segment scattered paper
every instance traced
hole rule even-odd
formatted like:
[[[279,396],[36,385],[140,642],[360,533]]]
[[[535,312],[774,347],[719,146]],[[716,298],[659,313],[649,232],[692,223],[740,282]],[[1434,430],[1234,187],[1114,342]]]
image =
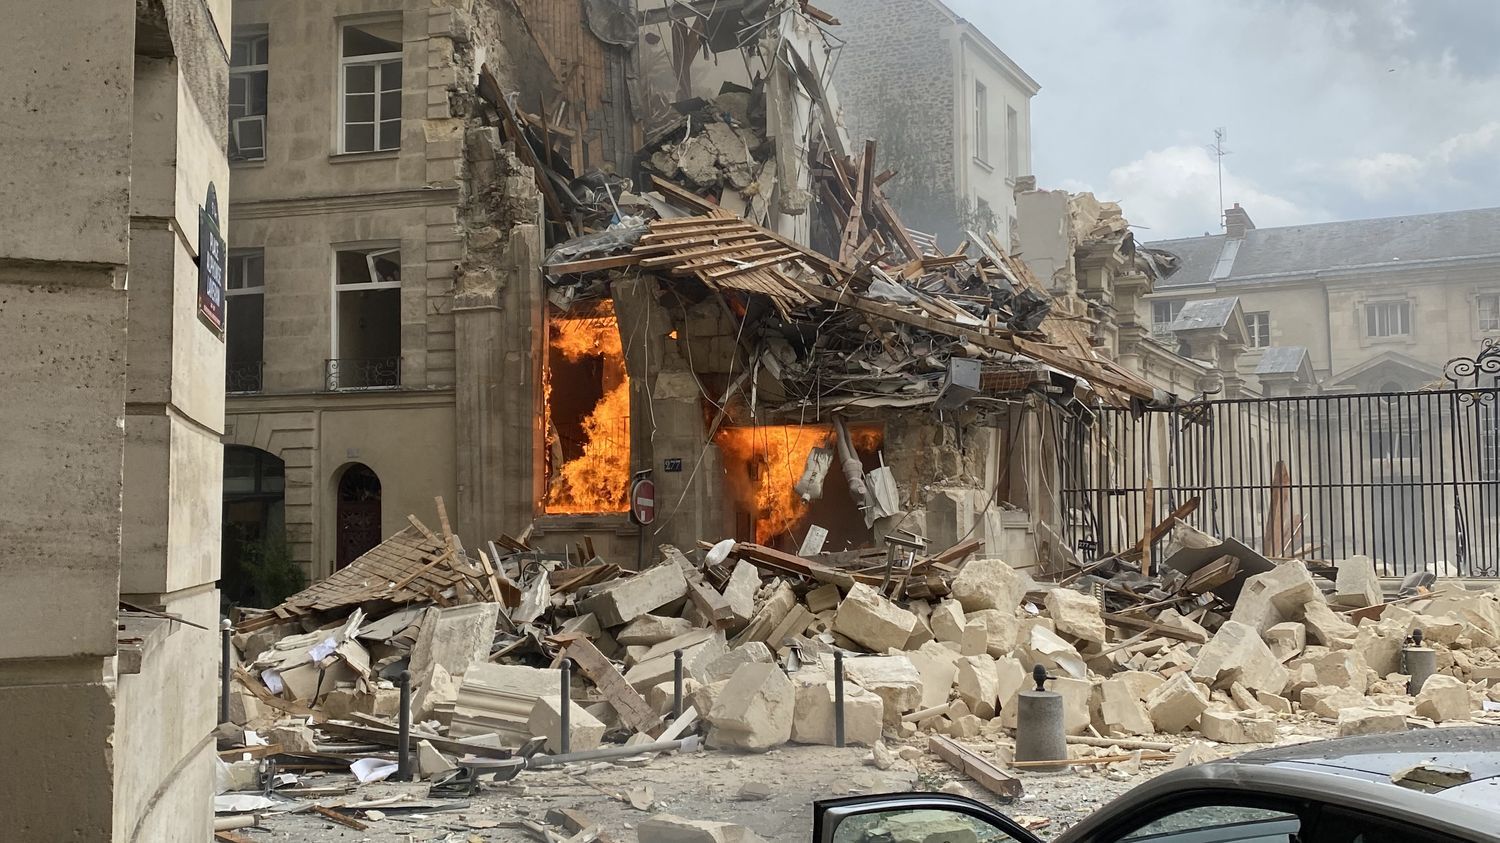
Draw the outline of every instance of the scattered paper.
[[[244,736],[243,740],[246,747],[261,746],[268,746],[269,742],[264,738],[259,735],[256,731],[246,729],[243,734]]]
[[[273,787],[280,787],[294,785],[300,782],[300,777],[294,773],[279,773],[273,777]]]
[[[1485,700],[1483,703],[1483,710],[1489,712],[1500,712],[1500,702]]]
[[[214,809],[216,813],[243,813],[275,807],[280,803],[266,797],[254,794],[233,793],[217,795],[214,799]]]
[[[330,637],[309,649],[309,660],[314,663],[319,663],[333,654],[338,646],[338,641],[334,638]]]
[[[260,675],[262,681],[273,694],[281,694],[284,689],[284,684],[278,670],[274,668],[265,668]]]
[[[351,771],[361,783],[369,783],[381,781],[394,774],[398,770],[397,762],[373,758],[362,758],[351,763],[350,767]]]

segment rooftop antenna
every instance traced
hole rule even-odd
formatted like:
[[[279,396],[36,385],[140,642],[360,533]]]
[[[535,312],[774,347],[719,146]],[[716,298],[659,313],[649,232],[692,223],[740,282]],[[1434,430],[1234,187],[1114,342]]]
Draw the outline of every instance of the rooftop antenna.
[[[1231,152],[1223,146],[1227,136],[1227,128],[1219,127],[1214,130],[1214,143],[1207,148],[1216,156],[1219,200],[1218,206],[1221,220],[1221,230],[1227,230],[1226,222],[1223,213],[1225,207],[1224,200],[1222,165],[1223,157]]]

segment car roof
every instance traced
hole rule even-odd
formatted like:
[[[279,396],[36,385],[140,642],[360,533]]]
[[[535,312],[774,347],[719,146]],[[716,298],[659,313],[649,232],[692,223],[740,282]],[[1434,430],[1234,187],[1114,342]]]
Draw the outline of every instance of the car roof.
[[[1228,760],[1224,763],[1290,766],[1369,780],[1389,781],[1393,775],[1420,765],[1466,770],[1470,783],[1500,777],[1500,728],[1481,726],[1464,727],[1422,729],[1400,733],[1388,733],[1305,743],[1252,752]]]

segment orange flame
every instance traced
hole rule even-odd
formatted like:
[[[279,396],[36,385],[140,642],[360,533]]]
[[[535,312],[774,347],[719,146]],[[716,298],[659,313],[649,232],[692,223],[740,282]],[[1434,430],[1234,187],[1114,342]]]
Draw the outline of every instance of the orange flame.
[[[551,514],[577,514],[627,511],[630,474],[629,420],[630,406],[629,381],[625,374],[622,343],[611,303],[607,302],[596,317],[555,320],[549,325],[551,349],[574,363],[588,357],[602,357],[605,363],[604,393],[582,423],[584,441],[581,453],[560,465],[553,465],[545,502],[545,510]],[[555,453],[557,431],[551,420],[553,382],[550,367],[544,382],[548,416],[547,435],[549,453]]]
[[[809,506],[793,489],[800,478],[811,450],[820,446],[834,449],[832,425],[777,425],[721,429],[715,438],[727,464],[746,466],[747,471],[730,470],[730,491],[750,512],[755,521],[755,541],[766,545],[801,526],[809,511]],[[856,450],[879,449],[883,437],[877,427],[857,427],[850,431]],[[825,483],[844,482],[836,459]]]

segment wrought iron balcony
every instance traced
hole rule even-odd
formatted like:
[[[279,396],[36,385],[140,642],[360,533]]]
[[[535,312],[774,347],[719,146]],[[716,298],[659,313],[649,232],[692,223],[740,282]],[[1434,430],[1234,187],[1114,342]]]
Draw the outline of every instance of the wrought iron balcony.
[[[226,363],[225,384],[225,394],[256,394],[263,391],[263,361],[230,361]]]
[[[328,391],[339,391],[391,389],[400,387],[400,357],[382,357],[378,358],[343,358],[326,360],[326,387]]]

